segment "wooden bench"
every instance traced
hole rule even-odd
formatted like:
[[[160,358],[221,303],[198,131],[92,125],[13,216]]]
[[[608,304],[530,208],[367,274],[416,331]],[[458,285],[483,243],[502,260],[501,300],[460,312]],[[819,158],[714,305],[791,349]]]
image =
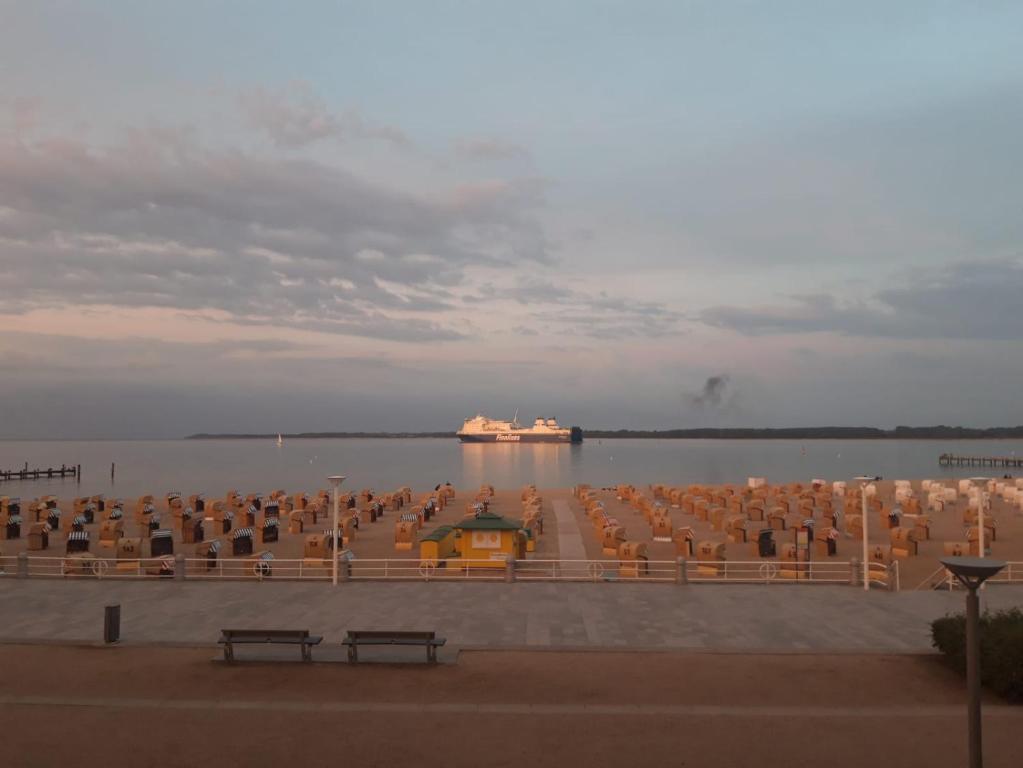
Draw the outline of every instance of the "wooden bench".
[[[348,659],[350,663],[357,663],[358,650],[359,645],[420,645],[426,647],[428,662],[433,663],[437,662],[436,649],[446,643],[446,639],[436,637],[433,631],[350,631],[341,643],[348,648]]]
[[[233,646],[237,644],[296,644],[301,646],[302,660],[306,662],[312,661],[311,654],[312,646],[319,644],[323,638],[319,636],[311,636],[308,630],[250,629],[222,629],[222,635],[218,643],[224,646],[224,653],[225,661],[232,663],[235,659]]]

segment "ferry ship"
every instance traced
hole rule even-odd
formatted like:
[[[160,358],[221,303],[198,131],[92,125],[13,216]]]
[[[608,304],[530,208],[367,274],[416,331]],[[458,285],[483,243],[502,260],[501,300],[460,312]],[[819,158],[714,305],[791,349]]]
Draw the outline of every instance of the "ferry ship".
[[[462,442],[528,443],[581,443],[583,438],[581,428],[573,426],[572,428],[559,426],[555,418],[537,417],[531,427],[525,427],[518,422],[517,415],[511,421],[491,419],[479,413],[475,417],[465,420],[461,428],[456,434]]]

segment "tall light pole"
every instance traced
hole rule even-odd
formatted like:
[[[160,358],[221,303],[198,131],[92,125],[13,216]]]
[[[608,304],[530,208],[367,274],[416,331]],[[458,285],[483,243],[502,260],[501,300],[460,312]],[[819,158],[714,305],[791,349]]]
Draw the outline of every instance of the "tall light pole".
[[[979,633],[979,601],[977,590],[987,580],[1005,567],[1005,562],[996,560],[970,557],[948,557],[940,561],[957,579],[967,589],[966,650],[968,701],[969,768],[983,768],[982,752]]]
[[[338,582],[338,577],[339,535],[338,529],[339,521],[339,494],[340,486],[347,477],[340,475],[333,475],[328,477],[332,491],[332,518],[333,522],[332,535],[333,568],[332,573],[332,582],[335,587]]]
[[[984,505],[986,489],[986,485],[990,478],[982,477],[969,478],[975,485],[983,483],[978,489],[978,542],[979,546],[978,551],[978,557],[983,558],[985,557]]]
[[[858,476],[854,479],[858,481],[861,492],[862,543],[863,566],[863,585],[864,591],[869,591],[870,586],[869,573],[868,532],[868,518],[866,488],[868,484],[881,480],[881,476]]]

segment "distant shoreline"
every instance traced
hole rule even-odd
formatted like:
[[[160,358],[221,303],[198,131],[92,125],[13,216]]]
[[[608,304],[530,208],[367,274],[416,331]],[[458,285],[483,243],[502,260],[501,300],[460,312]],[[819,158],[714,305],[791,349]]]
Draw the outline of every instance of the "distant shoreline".
[[[910,427],[900,426],[890,430],[868,427],[755,428],[644,430],[584,430],[584,439],[692,439],[725,440],[743,439],[784,440],[861,439],[865,440],[900,439],[982,440],[987,439],[1023,439],[1023,426],[982,428],[953,427],[941,425],[929,427]],[[453,432],[313,432],[282,434],[283,439],[371,438],[386,439],[435,438],[455,438],[457,433]],[[277,439],[277,433],[256,434],[198,433],[183,438],[189,440],[210,440]]]

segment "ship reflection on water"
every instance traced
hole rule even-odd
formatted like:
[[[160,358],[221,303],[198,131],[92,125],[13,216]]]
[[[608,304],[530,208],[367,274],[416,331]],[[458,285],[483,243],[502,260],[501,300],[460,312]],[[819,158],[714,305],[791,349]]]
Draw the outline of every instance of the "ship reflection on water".
[[[531,482],[540,487],[557,487],[564,483],[564,477],[576,474],[570,470],[580,467],[583,459],[583,445],[579,443],[463,443],[461,447],[462,455],[462,479],[470,487],[493,481],[494,477],[532,477]]]

